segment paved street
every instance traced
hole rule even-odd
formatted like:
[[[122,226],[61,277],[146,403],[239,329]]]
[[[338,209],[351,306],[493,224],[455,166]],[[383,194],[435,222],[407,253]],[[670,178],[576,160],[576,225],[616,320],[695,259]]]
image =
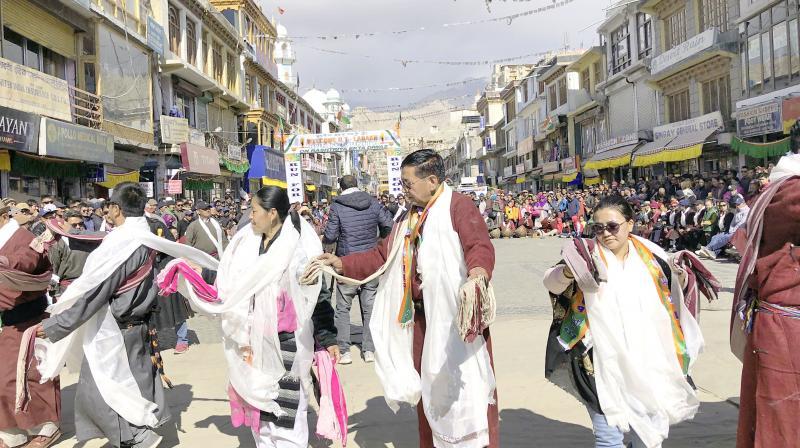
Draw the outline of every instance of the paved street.
[[[543,373],[545,338],[550,322],[549,299],[541,283],[542,273],[559,259],[559,247],[565,240],[551,238],[544,240],[533,239],[496,241],[497,261],[494,283],[499,302],[499,318],[493,329],[501,422],[501,444],[505,447],[587,447],[592,445],[590,422],[585,411],[577,401],[544,380]],[[253,447],[252,438],[246,430],[231,428],[225,390],[225,373],[218,333],[212,320],[199,316],[190,322],[198,342],[186,355],[175,356],[170,349],[164,355],[167,372],[177,386],[167,394],[176,425],[169,425],[160,431],[166,436],[162,447]],[[694,420],[674,427],[664,447],[730,447],[734,445],[740,363],[729,353],[727,339],[728,323],[736,265],[724,262],[712,262],[708,264],[725,286],[721,301],[710,305],[704,302],[701,323],[706,341],[706,351],[696,365],[693,374],[702,402],[701,411]],[[416,447],[416,416],[410,409],[403,409],[395,416],[383,402],[380,386],[371,366],[360,361],[354,348],[354,365],[340,367],[347,395],[350,418],[350,447]],[[74,394],[75,376],[69,375],[61,379],[64,390],[64,428],[69,437],[73,435],[71,404]],[[73,437],[54,446],[61,447],[102,447],[97,441],[78,445]],[[333,446],[312,437],[314,447]]]

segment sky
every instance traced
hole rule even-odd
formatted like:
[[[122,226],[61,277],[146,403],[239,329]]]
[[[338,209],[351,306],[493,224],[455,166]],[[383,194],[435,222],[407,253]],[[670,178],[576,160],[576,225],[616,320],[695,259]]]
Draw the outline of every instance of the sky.
[[[299,74],[301,94],[313,87],[323,90],[333,87],[342,92],[342,97],[354,108],[358,106],[377,107],[391,105],[405,105],[422,99],[482,90],[491,73],[491,65],[469,66],[451,66],[431,64],[402,64],[392,59],[413,60],[473,61],[493,60],[563,48],[567,45],[572,49],[587,48],[598,44],[596,27],[603,19],[610,0],[575,0],[563,7],[512,20],[510,25],[505,21],[442,28],[441,24],[488,19],[505,16],[553,4],[553,0],[449,0],[259,0],[266,15],[287,27],[290,38],[297,36],[292,42],[297,59],[293,69]],[[459,81],[483,76],[486,81],[476,81],[460,87],[433,87],[397,92],[346,92],[347,89],[366,88],[383,89],[391,87],[423,86]],[[299,36],[350,34],[414,29],[426,26],[426,31],[335,39],[304,39]],[[371,56],[370,58],[321,52],[314,48]],[[529,57],[512,63],[533,63],[537,58]],[[280,7],[285,11],[281,16],[277,11]]]

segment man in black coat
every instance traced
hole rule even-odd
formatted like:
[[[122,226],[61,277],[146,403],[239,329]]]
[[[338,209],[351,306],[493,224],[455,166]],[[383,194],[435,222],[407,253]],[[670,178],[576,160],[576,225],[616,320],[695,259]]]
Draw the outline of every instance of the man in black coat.
[[[392,216],[384,206],[367,193],[359,190],[356,178],[351,175],[345,175],[340,180],[341,194],[336,198],[331,206],[329,217],[323,236],[323,244],[337,244],[335,254],[340,257],[373,249],[378,244],[378,237],[385,238],[391,231],[393,224]],[[363,328],[362,355],[366,362],[374,362],[374,348],[369,329],[369,322],[378,284],[377,279],[359,287],[337,284],[337,294],[335,320],[338,334],[337,338],[342,356],[340,364],[352,364],[350,352],[351,339],[350,324],[350,311],[353,299],[358,294],[361,311]]]

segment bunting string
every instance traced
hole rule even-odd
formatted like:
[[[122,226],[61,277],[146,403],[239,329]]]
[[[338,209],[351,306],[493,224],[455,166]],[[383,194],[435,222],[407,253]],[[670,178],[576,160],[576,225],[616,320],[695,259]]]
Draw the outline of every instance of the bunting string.
[[[383,55],[369,55],[353,53],[338,50],[326,49],[313,46],[303,46],[306,48],[325,53],[350,56],[368,59],[390,59],[395,62],[399,62],[405,67],[410,64],[430,64],[454,66],[484,66],[507,63],[523,59],[537,58],[555,54],[552,50],[541,52],[531,53],[498,59],[488,60],[456,61],[406,59],[394,58],[388,58]]]
[[[409,33],[430,31],[438,29],[444,29],[498,22],[510,25],[517,19],[529,17],[537,15],[567,6],[577,0],[553,0],[550,4],[521,12],[504,16],[448,23],[426,27],[418,27],[401,30],[385,31],[376,31],[327,35],[311,35],[295,36],[291,39],[302,40],[325,40],[356,39],[386,35],[397,36]]]
[[[443,83],[423,85],[400,87],[374,88],[362,88],[340,89],[340,92],[345,93],[369,93],[392,92],[407,91],[439,87],[450,87],[466,85],[475,82],[488,80],[484,77],[478,77],[476,78],[471,78],[460,81],[456,81]]]
[[[448,102],[462,99],[473,98],[477,95],[473,93],[450,97],[437,98],[400,105],[402,104],[375,106],[359,106],[355,108],[355,112],[385,112],[405,110],[416,108],[437,102]]]

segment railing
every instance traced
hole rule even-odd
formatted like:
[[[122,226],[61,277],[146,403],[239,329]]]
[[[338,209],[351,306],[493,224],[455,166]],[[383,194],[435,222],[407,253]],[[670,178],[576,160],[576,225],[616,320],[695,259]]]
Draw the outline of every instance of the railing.
[[[69,91],[72,115],[74,123],[94,129],[100,129],[103,118],[102,103],[100,96],[91,93],[69,85]]]

